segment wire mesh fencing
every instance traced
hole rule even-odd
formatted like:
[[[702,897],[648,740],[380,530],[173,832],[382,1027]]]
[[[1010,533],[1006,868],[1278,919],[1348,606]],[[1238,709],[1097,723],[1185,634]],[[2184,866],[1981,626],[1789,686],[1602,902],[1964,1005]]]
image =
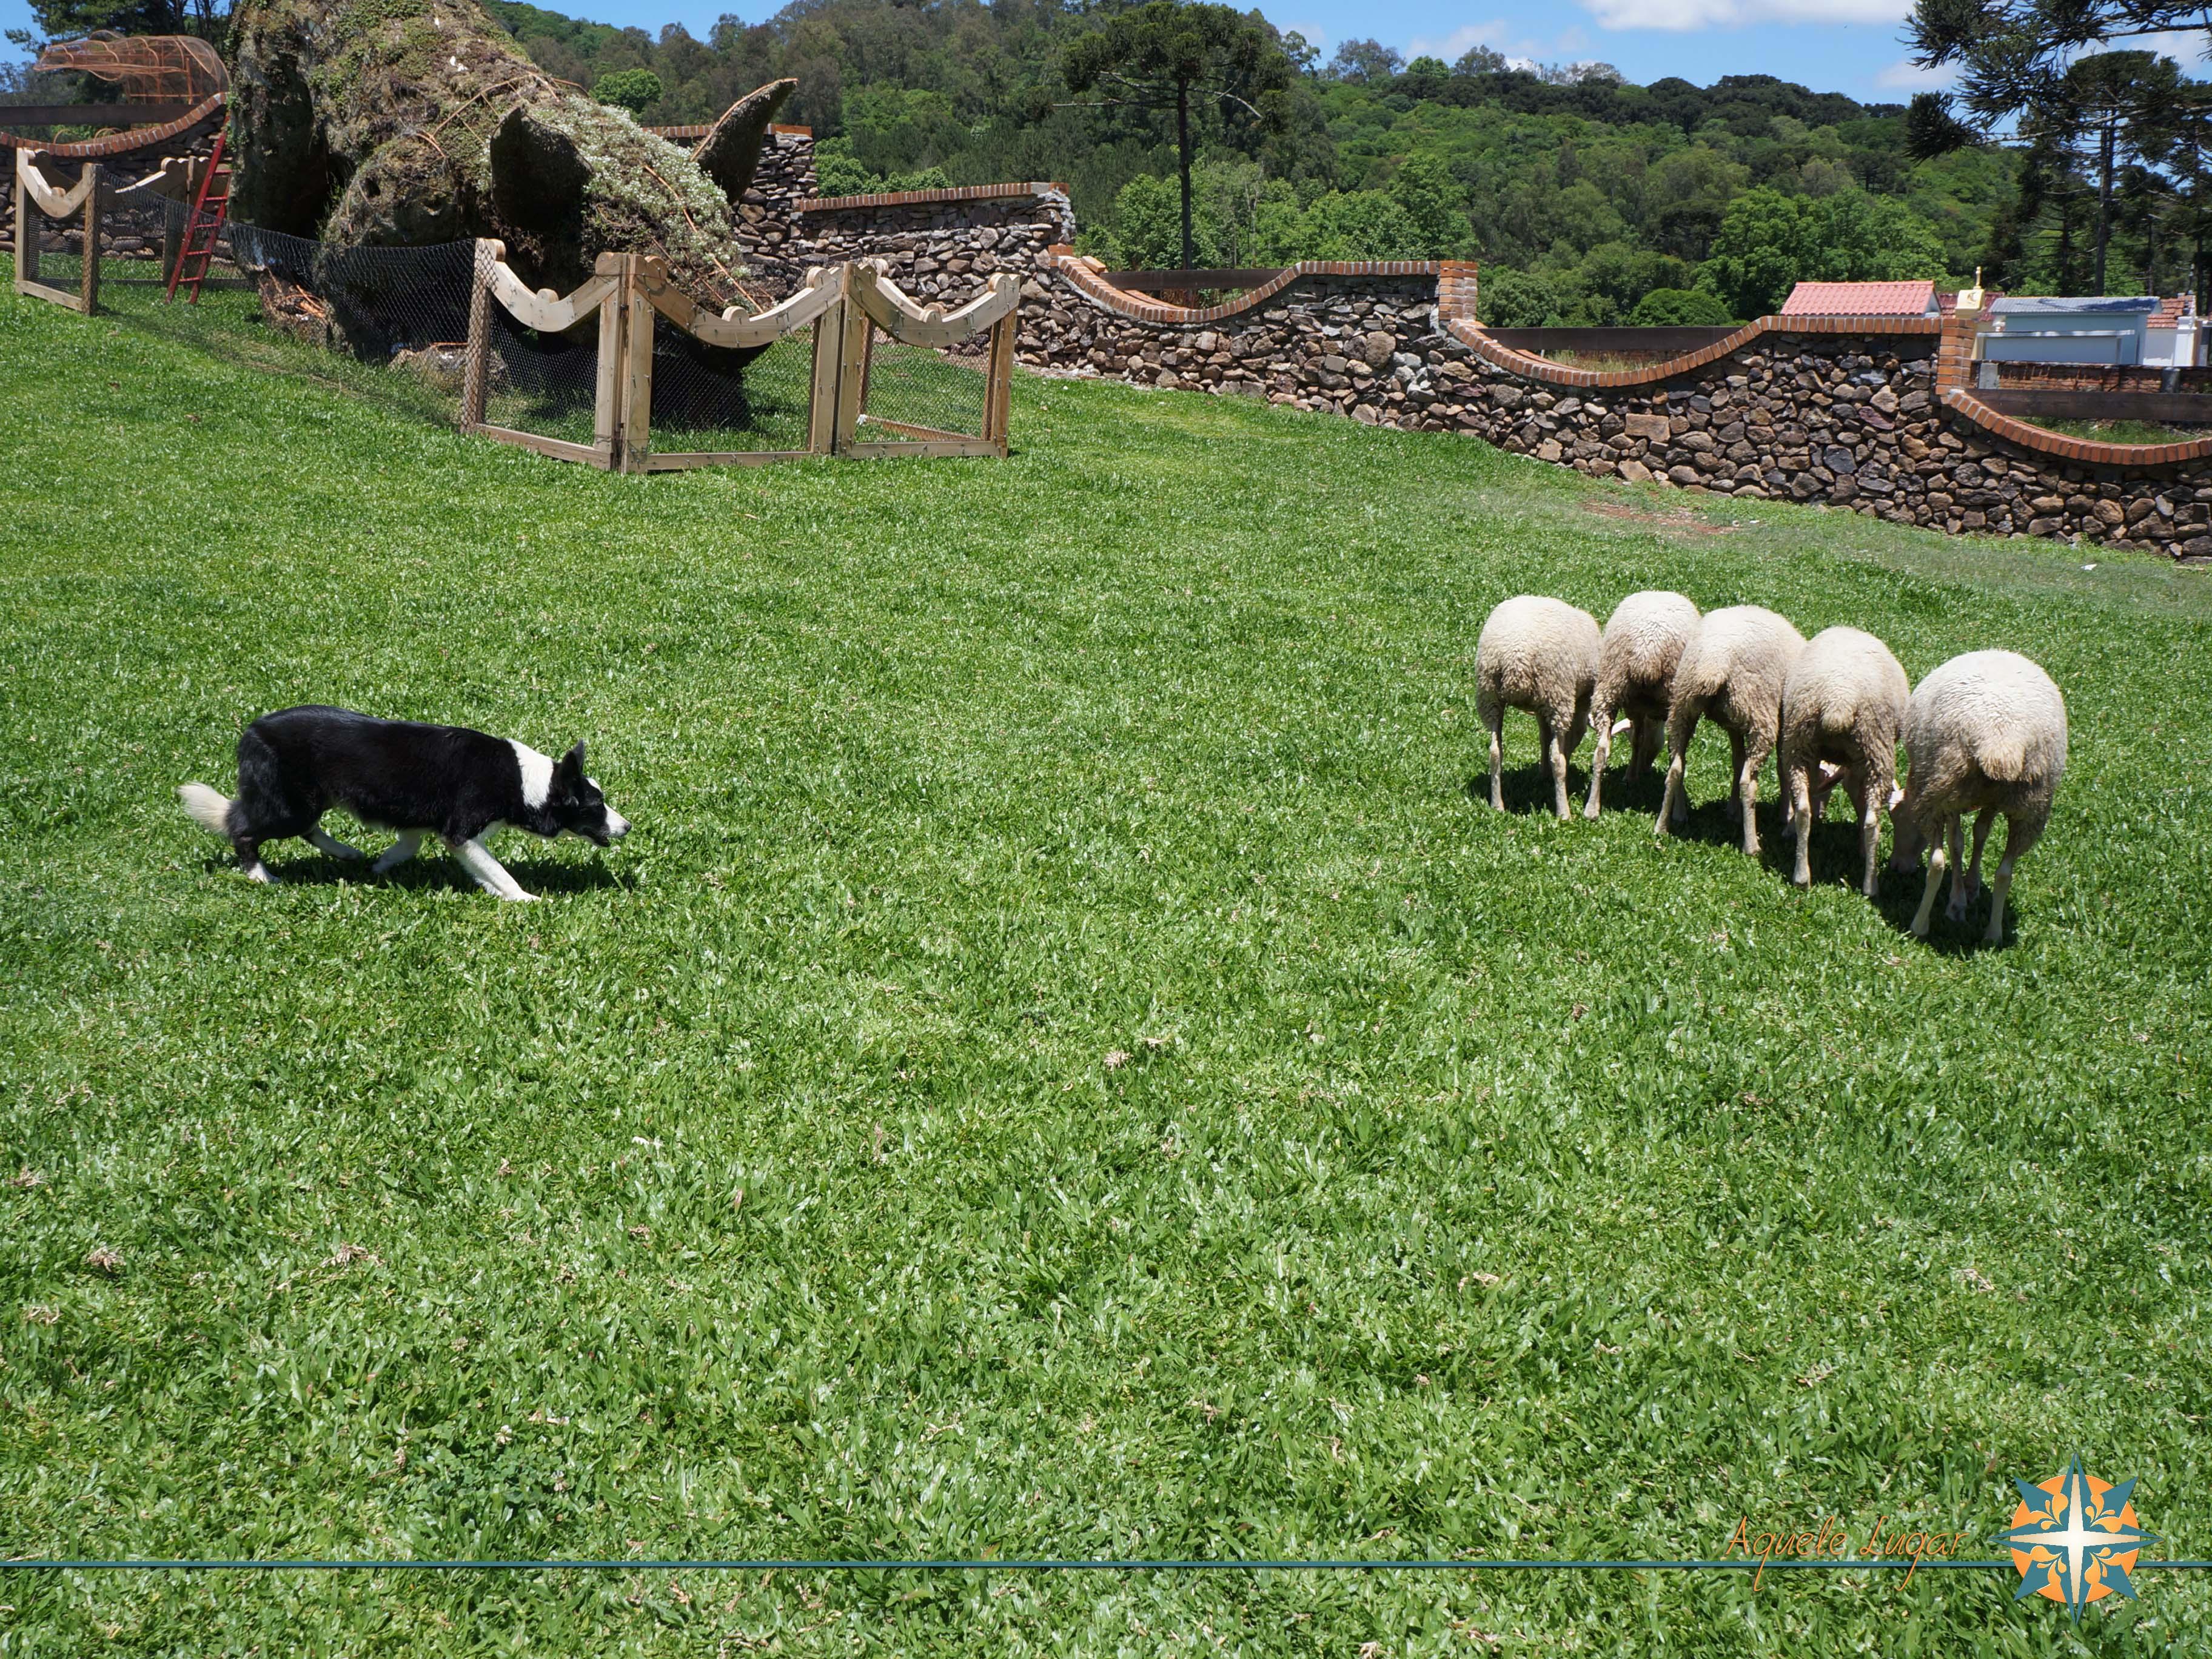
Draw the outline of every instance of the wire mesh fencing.
[[[988,361],[987,353],[905,343],[871,324],[859,421],[863,441],[936,441],[984,438],[989,400]]]
[[[237,222],[224,226],[197,293],[168,292],[190,213],[191,171],[120,189],[90,167],[66,185],[32,171],[35,191],[19,191],[16,290],[80,310],[94,310],[261,372],[319,382],[399,413],[607,469],[646,471],[828,454],[1003,454],[1015,295],[1008,280],[954,314],[915,306],[874,267],[817,267],[793,296],[756,315],[709,314],[674,289],[655,258],[602,254],[592,278],[565,297],[526,287],[491,240],[408,248],[342,248]]]

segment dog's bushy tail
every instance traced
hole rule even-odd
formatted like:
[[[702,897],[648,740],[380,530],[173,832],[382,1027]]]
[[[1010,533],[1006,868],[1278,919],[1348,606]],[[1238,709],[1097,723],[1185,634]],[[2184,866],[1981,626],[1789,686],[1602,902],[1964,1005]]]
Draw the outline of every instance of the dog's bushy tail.
[[[194,782],[180,786],[178,793],[185,811],[198,823],[210,834],[228,839],[229,836],[228,819],[233,802],[208,786]]]

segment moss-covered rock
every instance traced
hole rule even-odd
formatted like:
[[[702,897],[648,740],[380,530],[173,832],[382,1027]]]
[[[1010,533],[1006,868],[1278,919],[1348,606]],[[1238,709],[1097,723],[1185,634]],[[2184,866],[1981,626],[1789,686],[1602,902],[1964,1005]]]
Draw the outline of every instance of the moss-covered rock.
[[[586,280],[599,252],[657,253],[694,299],[715,309],[739,300],[731,196],[687,153],[644,131],[627,112],[594,101],[546,76],[470,0],[239,0],[231,18],[232,118],[240,167],[232,210],[240,220],[341,246],[419,246],[487,235],[507,242],[511,264],[531,283],[566,292]],[[750,171],[717,154],[717,173],[749,178]]]

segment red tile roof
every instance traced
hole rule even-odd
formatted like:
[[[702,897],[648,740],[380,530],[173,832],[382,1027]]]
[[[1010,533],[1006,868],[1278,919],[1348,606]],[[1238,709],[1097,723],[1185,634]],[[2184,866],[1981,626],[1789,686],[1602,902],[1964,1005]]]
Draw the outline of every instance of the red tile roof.
[[[1932,313],[1936,308],[1933,281],[1856,283],[1798,282],[1782,308],[1783,316],[1916,316]]]
[[[2162,300],[2157,311],[2151,316],[2148,325],[2151,329],[2173,330],[2181,317],[2194,314],[2194,295],[2182,295]]]

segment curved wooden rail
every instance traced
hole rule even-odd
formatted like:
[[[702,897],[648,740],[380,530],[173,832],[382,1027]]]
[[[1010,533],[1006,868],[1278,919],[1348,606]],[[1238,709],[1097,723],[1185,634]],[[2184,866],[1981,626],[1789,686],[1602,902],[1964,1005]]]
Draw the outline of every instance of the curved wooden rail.
[[[73,188],[64,191],[47,181],[37,167],[37,158],[46,152],[26,149],[17,151],[17,178],[26,195],[46,216],[60,219],[74,216],[82,210],[99,183],[99,168],[88,167]]]
[[[749,315],[732,306],[716,316],[700,307],[671,282],[664,262],[655,256],[640,260],[638,285],[658,313],[701,342],[720,347],[761,348],[815,321],[844,296],[840,279],[843,267],[818,267],[809,270],[801,289],[766,312]]]
[[[1014,311],[1019,301],[1019,284],[1011,273],[994,275],[982,295],[950,313],[937,306],[920,307],[895,284],[875,261],[860,261],[849,268],[853,296],[871,323],[902,343],[934,347],[951,346],[970,339]]]
[[[605,270],[606,260],[620,256],[602,256],[597,274],[567,296],[559,296],[550,289],[531,290],[504,262],[504,245],[495,240],[483,239],[491,252],[487,281],[491,294],[517,321],[540,332],[563,333],[598,311],[620,285],[619,268]]]

